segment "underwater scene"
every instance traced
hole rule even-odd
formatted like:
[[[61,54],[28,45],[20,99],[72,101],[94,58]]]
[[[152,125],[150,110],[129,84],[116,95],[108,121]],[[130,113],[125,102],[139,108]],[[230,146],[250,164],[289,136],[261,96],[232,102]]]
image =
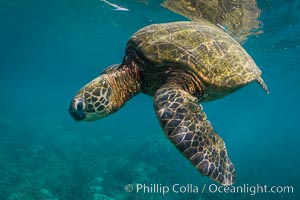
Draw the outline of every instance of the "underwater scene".
[[[42,0],[0,0],[0,7],[0,200],[127,200],[142,199],[148,200],[170,199],[179,200],[250,199],[295,200],[300,199],[300,161],[299,157],[300,129],[300,102],[300,0],[257,0],[258,10],[249,9],[257,14],[258,24],[252,24],[254,29],[237,39],[262,71],[262,77],[267,85],[270,93],[266,94],[258,84],[252,83],[225,97],[217,100],[201,103],[206,114],[213,127],[226,144],[227,152],[235,168],[235,182],[227,186],[202,175],[175,147],[167,138],[157,119],[152,96],[140,93],[128,101],[121,109],[109,116],[92,122],[75,122],[69,112],[70,103],[79,89],[101,74],[109,65],[122,63],[128,39],[139,29],[152,24],[180,21],[187,21],[194,18],[183,15],[179,8],[187,8],[193,12],[194,1],[187,0],[190,4],[181,5],[182,0],[166,1],[178,3],[177,11],[167,6],[163,0],[63,0],[58,1]],[[221,23],[217,25],[227,34],[239,35],[234,26],[225,26]]]

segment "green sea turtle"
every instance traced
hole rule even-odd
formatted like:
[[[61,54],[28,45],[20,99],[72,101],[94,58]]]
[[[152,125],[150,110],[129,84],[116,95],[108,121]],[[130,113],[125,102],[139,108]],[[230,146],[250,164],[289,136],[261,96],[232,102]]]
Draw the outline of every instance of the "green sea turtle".
[[[76,121],[93,121],[104,117],[117,111],[132,97],[141,92],[154,97],[154,106],[156,114],[164,132],[168,138],[178,149],[201,173],[224,185],[230,185],[235,181],[234,166],[228,156],[224,142],[212,127],[199,103],[210,101],[223,97],[252,82],[258,82],[268,94],[268,89],[261,76],[261,72],[253,60],[238,42],[220,28],[206,21],[200,22],[185,21],[160,24],[154,24],[143,28],[136,32],[128,41],[124,58],[122,63],[110,66],[104,70],[102,74],[83,87],[76,95],[70,105],[69,112]]]

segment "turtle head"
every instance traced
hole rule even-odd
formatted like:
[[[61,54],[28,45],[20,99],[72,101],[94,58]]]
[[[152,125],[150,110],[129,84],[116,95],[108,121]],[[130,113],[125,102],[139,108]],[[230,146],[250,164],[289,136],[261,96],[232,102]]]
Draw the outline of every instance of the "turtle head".
[[[139,92],[139,85],[138,71],[135,66],[129,66],[116,64],[110,66],[104,70],[102,74],[83,87],[74,97],[69,108],[69,111],[72,117],[77,121],[93,121],[104,117],[115,112],[121,108],[128,100]]]
[[[113,100],[113,92],[114,94],[113,88],[110,82],[108,74],[103,73],[103,74],[96,78],[86,85],[77,93],[73,99],[69,108],[69,112],[75,121],[93,121],[104,117],[111,113],[115,111],[115,106]]]

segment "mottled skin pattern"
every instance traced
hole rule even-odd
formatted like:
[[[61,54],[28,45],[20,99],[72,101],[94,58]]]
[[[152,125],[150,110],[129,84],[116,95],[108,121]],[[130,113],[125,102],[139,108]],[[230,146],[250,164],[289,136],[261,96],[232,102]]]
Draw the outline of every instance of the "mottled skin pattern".
[[[124,104],[134,95],[138,93],[140,89],[140,80],[137,69],[136,65],[129,64],[120,68],[120,65],[112,65],[105,69],[101,75],[90,82],[83,87],[76,95],[73,99],[69,109],[69,111],[73,118],[77,121],[93,121],[106,116],[116,111]]]
[[[77,121],[91,121],[102,118],[118,110],[132,97],[140,92],[154,96],[154,105],[157,117],[167,137],[190,162],[198,169],[201,174],[209,177],[224,185],[230,185],[235,181],[234,167],[228,156],[224,142],[212,127],[205,114],[198,103],[213,100],[227,95],[249,83],[255,81],[261,85],[267,93],[267,87],[260,76],[261,72],[247,53],[239,44],[223,31],[210,23],[188,22],[175,22],[173,23],[151,25],[140,30],[132,36],[128,42],[125,55],[122,64],[110,66],[98,77],[82,88],[73,99],[69,109],[70,114]]]
[[[213,129],[210,122],[207,119],[205,114],[202,110],[202,106],[198,104],[198,99],[190,95],[190,94],[179,88],[174,87],[170,88],[168,84],[157,91],[154,98],[156,113],[162,127],[167,136],[185,156],[203,175],[208,176],[224,185],[229,185],[233,183],[235,179],[234,172],[234,167],[231,161],[229,160],[224,142]]]

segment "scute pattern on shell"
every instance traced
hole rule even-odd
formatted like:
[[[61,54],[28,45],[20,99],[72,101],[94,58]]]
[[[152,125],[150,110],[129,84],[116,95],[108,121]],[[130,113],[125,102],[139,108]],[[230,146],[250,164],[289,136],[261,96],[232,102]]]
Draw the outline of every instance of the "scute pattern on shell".
[[[158,67],[182,67],[187,68],[197,74],[204,82],[206,86],[218,88],[233,88],[240,87],[259,78],[262,73],[253,60],[239,43],[221,29],[214,25],[206,22],[205,23],[185,21],[187,22],[177,22],[151,25],[144,28],[135,33],[130,39],[127,44],[127,49],[131,47],[135,48],[141,57],[141,59],[145,59],[149,62],[153,64],[153,68]]]

